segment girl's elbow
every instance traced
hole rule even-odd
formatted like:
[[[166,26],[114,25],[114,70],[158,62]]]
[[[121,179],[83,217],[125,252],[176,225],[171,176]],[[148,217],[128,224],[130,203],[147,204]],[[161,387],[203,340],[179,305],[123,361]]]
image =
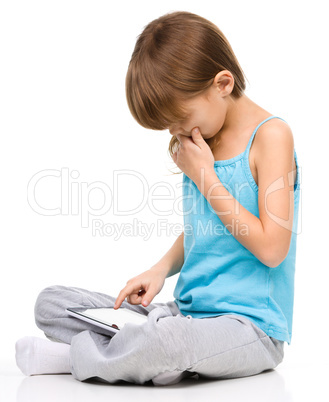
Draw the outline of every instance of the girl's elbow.
[[[280,260],[276,258],[272,258],[274,259],[265,260],[264,259],[263,264],[270,268],[275,268],[279,266],[282,262],[284,260]]]
[[[279,266],[285,259],[287,256],[289,249],[288,250],[284,249],[279,249],[270,247],[266,250],[264,250],[262,254],[260,259],[262,263],[270,268],[275,268]]]

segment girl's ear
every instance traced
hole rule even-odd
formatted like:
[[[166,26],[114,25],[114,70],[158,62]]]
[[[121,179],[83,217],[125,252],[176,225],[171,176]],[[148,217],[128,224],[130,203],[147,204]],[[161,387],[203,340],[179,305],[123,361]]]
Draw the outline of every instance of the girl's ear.
[[[223,70],[223,71],[218,72],[213,81],[213,84],[219,92],[223,97],[230,95],[233,90],[234,86],[234,78],[231,72],[227,70]]]

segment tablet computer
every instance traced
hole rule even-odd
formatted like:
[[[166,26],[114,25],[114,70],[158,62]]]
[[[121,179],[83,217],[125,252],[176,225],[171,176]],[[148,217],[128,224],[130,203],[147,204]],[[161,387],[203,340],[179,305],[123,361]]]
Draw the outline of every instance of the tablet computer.
[[[127,323],[133,323],[139,325],[144,324],[147,320],[147,316],[128,309],[123,307],[116,310],[112,308],[100,308],[78,307],[66,308],[67,313],[71,316],[105,329],[107,329],[112,332],[117,332]]]

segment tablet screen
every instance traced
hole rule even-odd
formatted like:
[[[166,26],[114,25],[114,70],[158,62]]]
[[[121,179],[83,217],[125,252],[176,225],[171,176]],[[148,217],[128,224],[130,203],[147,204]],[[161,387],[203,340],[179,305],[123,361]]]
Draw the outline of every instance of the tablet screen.
[[[141,314],[126,308],[121,307],[115,311],[113,308],[68,308],[67,312],[74,317],[79,318],[88,322],[92,322],[93,324],[98,325],[104,328],[104,325],[116,329],[120,329],[127,323],[133,323],[139,325],[145,323],[147,320],[147,316]]]

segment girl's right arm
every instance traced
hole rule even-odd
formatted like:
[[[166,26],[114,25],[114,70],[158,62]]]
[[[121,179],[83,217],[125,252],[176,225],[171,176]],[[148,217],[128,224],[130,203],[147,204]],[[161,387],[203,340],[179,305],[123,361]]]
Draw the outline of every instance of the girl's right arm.
[[[184,232],[182,232],[168,252],[153,266],[148,270],[128,281],[126,286],[121,290],[115,302],[114,309],[119,308],[125,299],[125,297],[130,304],[141,304],[145,307],[150,304],[153,299],[161,290],[164,284],[166,278],[176,274],[180,271],[184,262]]]

